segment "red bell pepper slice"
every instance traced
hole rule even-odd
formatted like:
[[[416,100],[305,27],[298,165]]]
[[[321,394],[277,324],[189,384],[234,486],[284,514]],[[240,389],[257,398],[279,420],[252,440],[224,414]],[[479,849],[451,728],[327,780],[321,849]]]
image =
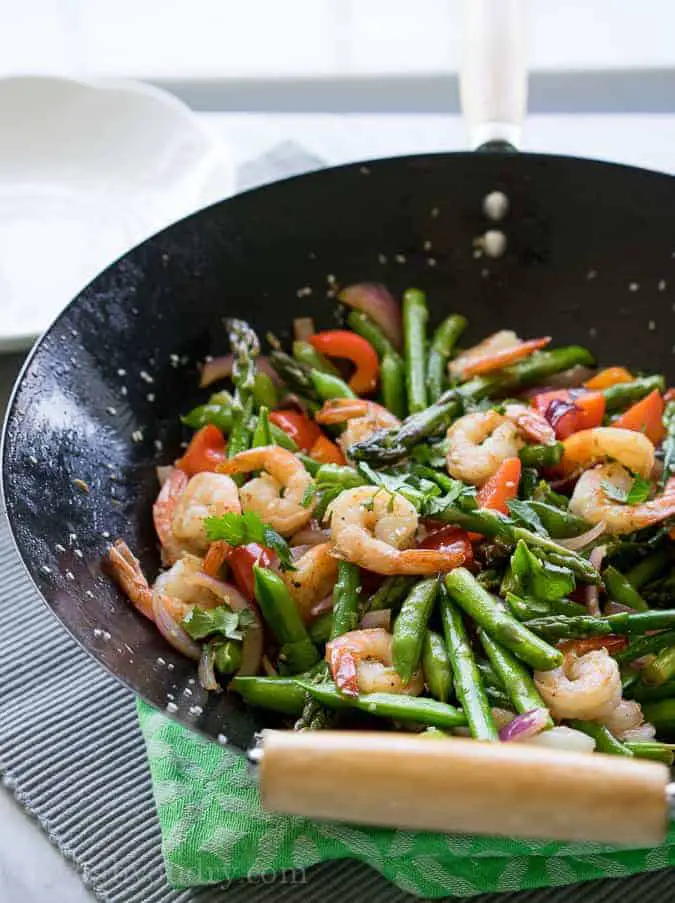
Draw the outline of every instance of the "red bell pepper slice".
[[[655,390],[633,405],[611,422],[611,426],[644,433],[655,445],[660,443],[666,435],[662,419],[665,405],[663,398],[658,390]]]
[[[572,434],[581,430],[593,428],[602,425],[605,409],[605,402],[604,395],[598,391],[589,391],[582,389],[562,389],[539,393],[531,401],[539,412],[543,414],[555,430],[557,439],[563,440]]]
[[[430,531],[424,539],[418,544],[418,548],[444,552],[461,553],[465,556],[463,566],[470,566],[473,561],[473,547],[468,533],[459,527],[435,522],[427,522],[426,526]]]
[[[190,476],[203,472],[216,472],[219,465],[225,461],[227,445],[222,433],[216,426],[209,424],[199,429],[194,435],[183,456],[176,462],[176,466]]]
[[[308,452],[319,438],[323,435],[319,426],[303,413],[292,409],[281,409],[269,412],[269,420],[289,435],[302,451]]]
[[[267,567],[274,561],[274,552],[256,543],[246,544],[232,549],[228,558],[235,584],[249,601],[255,601],[253,566],[257,564],[263,567]]]
[[[346,460],[341,450],[336,443],[333,442],[322,434],[314,443],[309,450],[310,457],[322,464],[329,464],[346,465]]]
[[[520,458],[514,457],[505,459],[494,474],[480,489],[477,494],[477,503],[479,508],[485,508],[496,511],[505,515],[508,514],[508,502],[517,497],[518,489],[522,471]]]
[[[317,333],[309,338],[309,341],[318,352],[328,357],[347,359],[354,364],[355,369],[348,383],[349,387],[357,394],[365,394],[373,391],[376,387],[379,369],[378,355],[373,347],[366,339],[355,333],[345,330],[330,330]]]
[[[610,655],[620,651],[627,647],[629,642],[626,636],[609,635],[565,641],[557,645],[564,653],[573,652],[580,656],[588,652],[605,648]]]

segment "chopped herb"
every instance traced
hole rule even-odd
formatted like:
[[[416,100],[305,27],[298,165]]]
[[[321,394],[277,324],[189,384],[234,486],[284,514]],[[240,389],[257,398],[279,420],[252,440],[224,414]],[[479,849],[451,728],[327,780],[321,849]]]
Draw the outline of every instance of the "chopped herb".
[[[307,508],[311,505],[315,497],[316,493],[316,489],[314,484],[310,483],[307,487],[304,493],[300,503],[302,507]]]
[[[206,518],[204,522],[209,541],[224,540],[233,546],[239,546],[251,543],[259,543],[274,551],[279,559],[282,570],[294,570],[290,549],[286,541],[280,534],[264,523],[260,517],[252,511],[241,514],[229,513],[219,516]]]
[[[253,616],[250,611],[234,612],[225,604],[212,609],[204,610],[195,605],[184,618],[182,623],[184,628],[192,639],[198,640],[218,633],[228,639],[239,640],[243,638],[242,628],[248,627],[253,621]]]

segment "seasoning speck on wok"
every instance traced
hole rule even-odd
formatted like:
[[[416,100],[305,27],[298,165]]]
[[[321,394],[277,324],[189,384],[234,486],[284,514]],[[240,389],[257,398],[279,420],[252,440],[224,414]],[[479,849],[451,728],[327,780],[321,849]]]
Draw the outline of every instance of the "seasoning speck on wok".
[[[173,648],[197,662],[199,681],[207,691],[238,693],[248,705],[276,712],[298,728],[396,726],[438,737],[461,732],[483,741],[528,743],[673,761],[668,739],[675,733],[675,609],[669,607],[675,587],[675,394],[659,375],[631,373],[616,361],[600,369],[589,351],[578,345],[556,347],[552,336],[522,337],[504,328],[476,343],[461,344],[468,320],[453,313],[430,331],[427,298],[421,290],[408,289],[400,305],[383,285],[364,283],[338,293],[347,315],[342,328],[317,331],[310,317],[296,319],[289,349],[269,335],[269,350],[245,321],[227,321],[230,356],[210,361],[201,385],[221,380],[217,391],[180,419],[192,435],[176,462],[158,468],[159,489],[152,513],[164,567],[151,587],[129,546],[117,539],[108,551],[108,565],[139,614],[151,620]]]

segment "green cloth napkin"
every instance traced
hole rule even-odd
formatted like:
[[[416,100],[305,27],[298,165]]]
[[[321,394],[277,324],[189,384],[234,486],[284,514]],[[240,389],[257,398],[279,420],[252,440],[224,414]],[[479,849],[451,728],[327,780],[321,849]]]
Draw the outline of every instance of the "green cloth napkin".
[[[675,830],[671,829],[666,844],[654,849],[618,849],[598,844],[542,842],[429,833],[314,822],[304,818],[267,813],[261,809],[256,783],[248,772],[244,757],[184,728],[150,706],[138,702],[139,721],[146,743],[163,842],[163,853],[169,882],[175,887],[187,887],[307,867],[324,860],[352,858],[366,862],[404,890],[421,897],[464,896],[493,891],[512,891],[560,885],[596,878],[621,877],[644,871],[656,870],[675,864]]]

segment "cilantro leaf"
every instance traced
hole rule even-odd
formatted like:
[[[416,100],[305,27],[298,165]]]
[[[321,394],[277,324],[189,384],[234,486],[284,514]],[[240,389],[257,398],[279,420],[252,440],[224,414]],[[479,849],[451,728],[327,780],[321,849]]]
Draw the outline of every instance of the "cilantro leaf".
[[[609,481],[602,481],[602,487],[607,497],[611,500],[631,506],[639,504],[647,500],[651,491],[651,484],[640,476],[636,476],[630,488],[627,492],[617,487]]]
[[[224,540],[233,546],[239,546],[251,543],[258,543],[273,550],[279,559],[282,570],[294,570],[290,549],[285,539],[278,533],[266,524],[262,520],[255,512],[250,511],[242,514],[237,514],[232,512],[219,516],[205,518],[204,520],[208,541]]]
[[[302,507],[307,508],[311,505],[315,497],[316,493],[316,489],[314,483],[309,483],[304,493],[300,503]]]
[[[197,606],[193,607],[183,619],[183,627],[191,638],[195,640],[202,639],[213,634],[220,634],[228,639],[241,640],[243,636],[240,626],[249,626],[240,623],[240,614],[234,612],[228,607],[224,605],[208,610],[201,609]]]

